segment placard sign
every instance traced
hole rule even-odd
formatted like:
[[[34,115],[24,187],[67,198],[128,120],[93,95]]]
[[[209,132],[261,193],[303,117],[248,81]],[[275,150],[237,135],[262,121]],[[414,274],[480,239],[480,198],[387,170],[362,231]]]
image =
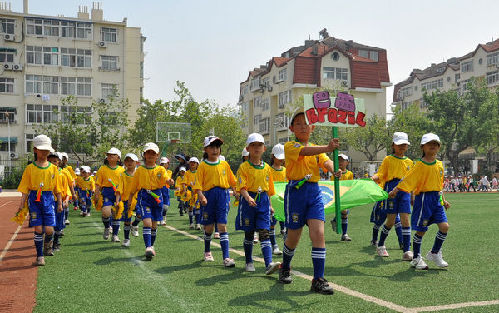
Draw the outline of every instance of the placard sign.
[[[360,98],[354,98],[353,95],[347,93],[339,92],[336,97],[330,97],[329,92],[325,91],[315,92],[313,95],[308,94],[304,95],[304,106],[305,116],[308,124],[312,125],[344,127],[365,127],[366,123],[365,121],[366,113],[364,103],[364,99]]]

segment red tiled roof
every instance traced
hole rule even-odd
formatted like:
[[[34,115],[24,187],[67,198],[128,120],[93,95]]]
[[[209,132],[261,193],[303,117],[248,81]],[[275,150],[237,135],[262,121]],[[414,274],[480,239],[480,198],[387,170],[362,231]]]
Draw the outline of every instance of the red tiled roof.
[[[291,58],[279,57],[273,57],[272,61],[276,64],[276,66],[280,67],[286,64],[290,59]]]
[[[496,39],[495,41],[484,44],[480,44],[479,46],[483,48],[486,52],[491,52],[495,51],[499,49],[499,39]]]

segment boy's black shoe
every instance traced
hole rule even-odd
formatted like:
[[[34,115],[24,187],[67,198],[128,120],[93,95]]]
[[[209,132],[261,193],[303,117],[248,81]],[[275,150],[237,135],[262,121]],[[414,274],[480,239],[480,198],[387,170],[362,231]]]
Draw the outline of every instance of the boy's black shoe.
[[[279,281],[284,284],[288,284],[292,283],[292,278],[290,273],[290,269],[283,269],[282,266],[279,270]]]
[[[320,278],[312,280],[311,291],[327,295],[332,295],[334,292],[333,288],[330,286],[329,285],[326,279],[322,278]]]

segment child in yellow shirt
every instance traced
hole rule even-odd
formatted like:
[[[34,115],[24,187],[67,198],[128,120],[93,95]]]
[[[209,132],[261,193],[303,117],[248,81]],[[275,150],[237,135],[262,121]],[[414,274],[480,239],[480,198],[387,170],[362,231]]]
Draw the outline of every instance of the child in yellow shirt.
[[[284,146],[281,144],[277,144],[272,148],[271,159],[271,167],[272,177],[274,182],[287,182],[286,173],[286,168],[282,165],[284,165],[285,156],[284,151]],[[275,225],[277,224],[277,220],[275,218],[272,214],[269,236],[273,249],[273,255],[282,255],[282,250],[281,252],[275,238]],[[281,233],[283,236],[285,233],[285,229],[284,222],[279,221]]]
[[[349,163],[349,159],[347,155],[343,154],[339,154],[338,157],[339,166],[339,170],[341,170],[342,174],[339,180],[353,180],[353,173],[347,169]],[[341,241],[352,241],[347,232],[348,226],[348,218],[349,210],[341,210],[342,228],[342,234]],[[332,229],[336,232],[337,222],[336,217],[331,220]],[[334,181],[334,175],[330,179]]]

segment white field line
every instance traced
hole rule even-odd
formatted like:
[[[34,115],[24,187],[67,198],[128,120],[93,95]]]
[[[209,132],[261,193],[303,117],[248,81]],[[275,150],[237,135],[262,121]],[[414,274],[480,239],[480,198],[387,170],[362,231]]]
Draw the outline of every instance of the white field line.
[[[12,244],[15,240],[17,236],[19,231],[22,229],[22,225],[19,225],[16,230],[9,241],[8,241],[1,254],[0,255],[0,264],[1,264],[3,259],[7,253],[10,248]],[[4,206],[13,201],[7,201],[7,202],[1,205],[0,204],[0,208]]]
[[[348,288],[343,286],[332,283],[329,284],[336,290],[342,292],[351,296],[359,298],[365,301],[371,302],[383,307],[385,307],[398,312],[416,313],[417,311],[413,309],[401,306],[394,303],[373,297]],[[205,241],[199,237],[186,232],[167,225],[166,228],[179,233],[190,238],[201,241]],[[292,270],[294,275],[310,281],[314,278],[301,272]],[[231,248],[230,251],[235,253],[243,257],[245,252],[237,250]],[[254,257],[254,260],[264,263],[263,259],[258,257]],[[212,241],[212,246],[220,247],[219,244]]]
[[[437,311],[444,310],[457,309],[467,307],[484,306],[495,305],[499,305],[499,300],[493,300],[489,301],[480,301],[472,302],[458,303],[445,305],[433,306],[422,307],[412,308],[418,312],[424,312]]]

